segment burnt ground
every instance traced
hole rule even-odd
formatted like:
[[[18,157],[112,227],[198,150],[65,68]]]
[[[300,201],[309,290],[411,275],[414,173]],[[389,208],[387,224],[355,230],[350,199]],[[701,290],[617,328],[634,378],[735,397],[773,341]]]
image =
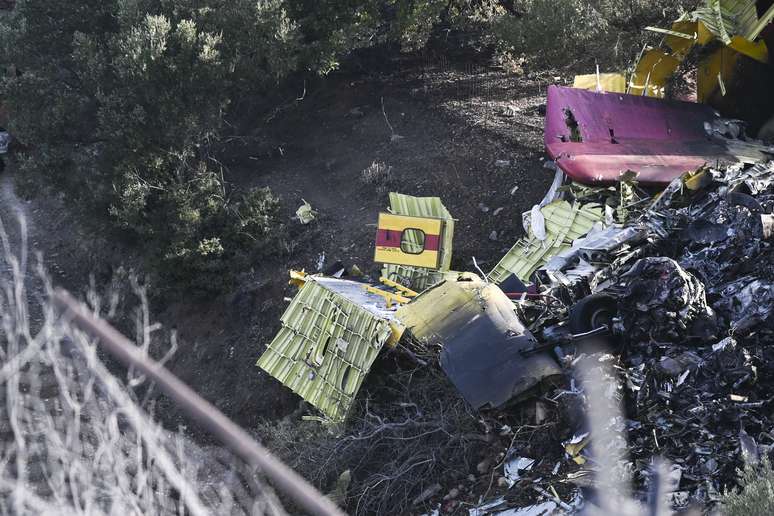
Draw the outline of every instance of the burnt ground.
[[[389,191],[440,197],[458,221],[455,234],[453,268],[472,271],[474,255],[482,269],[489,271],[522,233],[521,214],[542,198],[553,177],[543,166],[543,110],[546,85],[561,80],[552,73],[510,73],[471,58],[455,62],[440,55],[408,56],[382,64],[381,71],[339,72],[306,87],[301,100],[289,99],[268,117],[257,120],[248,136],[236,137],[223,156],[228,180],[242,189],[269,186],[281,199],[286,238],[273,260],[254,264],[233,293],[209,300],[176,299],[151,309],[159,321],[179,333],[179,349],[168,365],[176,374],[243,427],[254,428],[263,420],[298,416],[299,398],[254,365],[279,326],[279,318],[294,292],[287,284],[287,272],[291,267],[315,272],[321,253],[329,264],[338,259],[376,276],[379,270],[372,261],[376,216],[387,207]],[[32,247],[42,252],[55,282],[83,295],[93,276],[98,287],[120,266],[138,268],[137,253],[85,228],[60,200],[43,195],[23,203],[30,228]],[[363,182],[363,170],[376,160],[391,168],[387,179],[372,183]],[[320,215],[306,227],[292,218],[304,198]],[[157,412],[171,427],[189,423],[162,399]],[[4,220],[14,217],[13,192],[6,186],[0,212]],[[6,168],[4,181],[8,183],[13,167]]]

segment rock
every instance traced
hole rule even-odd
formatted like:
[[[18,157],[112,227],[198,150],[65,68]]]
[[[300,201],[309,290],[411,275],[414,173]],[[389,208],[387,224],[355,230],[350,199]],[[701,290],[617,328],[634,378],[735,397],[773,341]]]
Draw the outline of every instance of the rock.
[[[504,117],[514,117],[520,110],[521,109],[517,107],[512,105],[508,105],[510,106],[506,106],[501,110],[500,114]]]
[[[412,501],[412,505],[415,506],[420,504],[426,501],[436,495],[442,488],[438,483],[432,485],[426,489],[421,493]]]
[[[489,236],[489,239],[492,241],[497,241],[498,239],[498,235],[497,231],[492,231]]]
[[[483,213],[486,213],[490,211],[490,208],[485,205],[486,204],[480,203],[479,202],[478,207]]]
[[[458,488],[454,488],[449,491],[449,493],[442,499],[445,501],[453,500],[457,498],[458,497],[460,492]]]
[[[499,207],[493,212],[493,216],[496,216],[500,214],[504,209],[503,207]]]
[[[482,475],[490,472],[491,468],[491,462],[492,462],[490,458],[487,458],[478,463],[476,467],[477,471]]]
[[[509,487],[509,482],[507,478],[503,477],[499,477],[497,481],[497,483],[498,487],[505,488]]]

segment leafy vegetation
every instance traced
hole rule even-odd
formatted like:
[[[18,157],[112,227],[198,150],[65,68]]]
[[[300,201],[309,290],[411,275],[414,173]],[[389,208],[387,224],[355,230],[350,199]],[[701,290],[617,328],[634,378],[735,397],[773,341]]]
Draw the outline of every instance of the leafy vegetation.
[[[281,87],[283,78],[298,70],[324,74],[337,67],[341,57],[358,48],[394,39],[414,48],[423,44],[446,2],[428,1],[209,0],[78,0],[66,3],[49,0],[23,0],[0,25],[1,64],[18,71],[5,76],[2,89],[11,131],[28,149],[18,165],[30,191],[48,187],[65,194],[72,205],[94,217],[108,216],[113,225],[143,244],[159,277],[176,285],[203,291],[221,291],[246,260],[268,257],[280,232],[277,217],[278,200],[267,190],[233,191],[214,152],[230,114]]]
[[[764,458],[758,467],[748,466],[740,473],[741,490],[733,490],[724,494],[722,502],[723,513],[729,516],[760,516],[772,514],[774,510],[774,470],[768,458]]]
[[[492,32],[501,51],[526,55],[545,64],[562,66],[580,61],[585,66],[596,61],[604,68],[613,70],[624,68],[639,51],[649,37],[655,37],[642,29],[650,25],[660,26],[677,18],[681,13],[696,7],[697,0],[629,0],[624,2],[613,0],[569,0],[558,3],[550,0],[516,0],[516,9],[524,15],[515,17],[508,13],[495,16],[492,21]]]
[[[18,165],[30,192],[45,188],[64,193],[71,205],[100,220],[105,218],[141,245],[160,282],[202,292],[223,291],[248,261],[269,258],[282,235],[277,198],[265,188],[243,193],[232,187],[215,151],[238,113],[256,108],[269,94],[283,89],[283,80],[296,72],[327,74],[348,54],[364,46],[385,45],[407,51],[422,48],[438,27],[468,30],[474,25],[504,52],[533,54],[562,63],[584,54],[618,62],[633,55],[635,27],[676,15],[682,2],[633,0],[623,3],[606,0],[569,0],[559,9],[549,0],[82,0],[64,3],[53,0],[20,0],[14,12],[0,21],[0,63],[12,71],[2,81],[2,94],[11,132],[27,147]]]

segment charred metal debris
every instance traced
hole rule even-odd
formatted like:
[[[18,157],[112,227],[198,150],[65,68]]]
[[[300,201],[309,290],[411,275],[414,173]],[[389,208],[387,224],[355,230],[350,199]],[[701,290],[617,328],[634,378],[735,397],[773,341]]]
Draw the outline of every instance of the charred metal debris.
[[[549,88],[545,142],[556,178],[545,198],[522,217],[525,234],[489,273],[451,271],[454,219],[439,198],[390,194],[391,207],[379,216],[374,261],[385,265],[377,282],[339,267],[329,275],[290,274],[300,291],[282,318],[282,328],[257,364],[320,411],[313,417],[342,430],[365,377],[379,354],[398,351],[423,367],[439,367],[472,408],[495,418],[528,405],[538,425],[547,405],[558,416],[549,453],[517,448],[514,428],[492,429],[502,436],[515,436],[498,461],[477,470],[501,478],[495,490],[488,488],[468,510],[470,514],[536,514],[608,511],[641,515],[644,504],[666,504],[670,510],[713,510],[724,491],[737,487],[738,468],[759,462],[774,452],[774,148],[767,142],[745,136],[745,123],[721,117],[711,100],[734,85],[733,70],[724,69],[700,90],[700,103],[663,101],[666,73],[647,73],[653,55],[677,55],[718,38],[736,61],[769,59],[765,38],[774,34],[774,7],[734,31],[724,17],[711,24],[705,9],[679,20],[665,35],[665,50],[650,50],[640,57],[634,77],[604,74],[577,78],[576,88]],[[436,514],[455,512],[464,506],[438,488],[421,503]],[[756,2],[712,0],[707,4],[745,10]]]

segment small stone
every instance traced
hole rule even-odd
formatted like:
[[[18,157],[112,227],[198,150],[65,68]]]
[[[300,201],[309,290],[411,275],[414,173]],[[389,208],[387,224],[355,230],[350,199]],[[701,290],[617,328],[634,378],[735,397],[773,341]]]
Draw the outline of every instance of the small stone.
[[[509,482],[507,478],[503,477],[499,477],[497,481],[497,485],[502,488],[509,487]]]
[[[496,160],[495,165],[498,168],[505,168],[510,167],[512,161],[508,160]]]
[[[497,241],[498,239],[498,235],[497,231],[492,231],[489,236],[489,239],[492,241]]]
[[[460,490],[456,488],[452,488],[449,492],[443,499],[445,501],[453,500],[457,498],[459,495]]]
[[[519,190],[519,186],[517,185],[513,187],[510,193],[511,195],[515,195],[515,193]]]
[[[489,472],[491,468],[491,459],[487,458],[477,464],[476,468],[477,470],[480,474],[484,474]]]
[[[486,204],[480,203],[479,202],[478,207],[483,213],[486,213],[490,211],[490,208],[485,205]]]
[[[498,216],[504,209],[504,207],[499,207],[493,212],[493,216]]]
[[[471,474],[469,474],[467,478],[468,481],[472,483],[474,483],[476,482],[476,478],[475,475]]]

